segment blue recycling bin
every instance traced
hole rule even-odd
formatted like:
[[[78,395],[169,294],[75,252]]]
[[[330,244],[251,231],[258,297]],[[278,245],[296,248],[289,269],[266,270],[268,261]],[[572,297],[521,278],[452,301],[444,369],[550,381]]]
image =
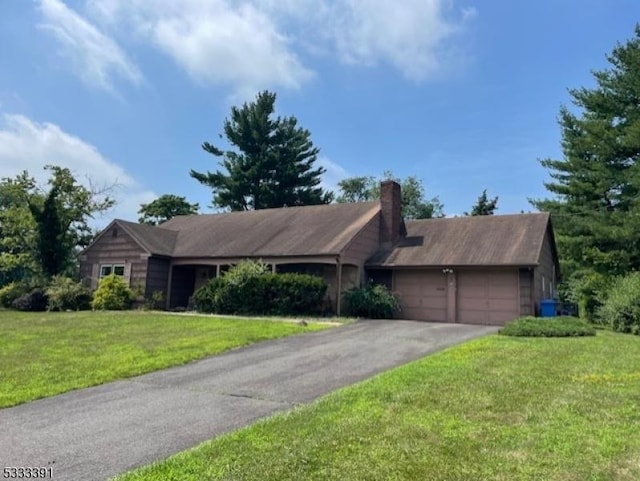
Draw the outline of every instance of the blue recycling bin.
[[[542,317],[555,317],[557,312],[557,301],[554,299],[546,299],[541,301],[541,308],[540,312]]]

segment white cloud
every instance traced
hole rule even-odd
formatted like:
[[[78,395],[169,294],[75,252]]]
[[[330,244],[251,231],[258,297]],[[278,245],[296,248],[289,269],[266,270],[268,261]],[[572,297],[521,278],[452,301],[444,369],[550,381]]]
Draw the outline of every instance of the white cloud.
[[[3,114],[0,123],[0,177],[13,177],[26,169],[40,184],[45,185],[48,178],[47,172],[42,168],[46,165],[53,164],[70,169],[78,181],[88,187],[92,184],[99,187],[117,186],[110,195],[116,199],[117,205],[107,216],[136,220],[140,203],[153,201],[157,195],[138,184],[124,169],[105,158],[96,147],[62,130],[59,126],[49,123],[37,123],[24,116]]]
[[[45,22],[39,26],[51,32],[59,42],[61,55],[69,59],[73,71],[88,85],[106,90],[114,94],[113,77],[119,77],[138,85],[142,80],[142,75],[139,69],[113,39],[107,36],[60,0],[39,0],[39,8]]]
[[[448,55],[447,50],[451,41],[462,31],[467,20],[475,14],[475,10],[463,10],[457,15],[447,12],[449,3],[444,0],[404,0],[400,2],[390,2],[386,0],[343,0],[336,2],[331,14],[333,20],[330,31],[342,60],[346,62],[373,66],[379,62],[386,62],[396,67],[409,79],[421,81],[438,72],[443,68],[443,61]]]
[[[103,21],[112,25],[122,22],[128,22],[139,40],[150,43],[167,55],[196,82],[205,85],[230,85],[236,93],[253,96],[258,89],[279,87],[293,89],[298,88],[313,77],[313,72],[304,66],[292,48],[291,40],[279,30],[272,18],[259,8],[259,4],[228,2],[224,0],[184,0],[162,1],[136,0],[110,0],[106,2],[93,0],[89,8]]]
[[[319,157],[316,163],[327,171],[323,175],[321,185],[323,189],[337,193],[338,191],[338,182],[350,176],[349,172],[339,164],[330,160],[328,157]]]
[[[260,89],[299,89],[317,74],[302,61],[320,53],[344,64],[366,66],[386,65],[397,69],[409,80],[422,81],[447,69],[450,63],[458,62],[458,43],[475,12],[473,8],[455,9],[452,0],[404,0],[397,2],[382,0],[250,0],[241,3],[228,0],[85,0],[86,11],[103,27],[102,31],[60,0],[37,0],[44,20],[43,27],[54,35],[60,46],[60,53],[69,59],[73,71],[88,84],[115,93],[114,80],[120,78],[137,85],[144,79],[138,67],[114,39],[102,32],[109,31],[122,41],[133,41],[151,45],[168,57],[196,83],[231,87],[235,97],[251,98]]]
[[[341,62],[352,65],[373,66],[383,63],[398,69],[406,77],[415,81],[422,81],[446,69],[449,62],[456,62],[457,42],[476,13],[474,8],[455,9],[453,0],[404,0],[396,2],[385,0],[314,0],[303,2],[292,0],[262,0],[258,3],[279,18],[293,17],[298,24],[299,41],[309,44],[308,37],[312,35],[316,40],[310,47],[315,51],[324,51],[337,56]]]

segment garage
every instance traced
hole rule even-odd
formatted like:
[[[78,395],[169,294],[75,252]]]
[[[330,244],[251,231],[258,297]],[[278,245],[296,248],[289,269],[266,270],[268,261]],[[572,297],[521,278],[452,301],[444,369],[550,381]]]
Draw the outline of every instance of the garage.
[[[394,272],[393,289],[399,300],[402,310],[400,316],[407,319],[434,321],[447,321],[447,279],[441,270],[399,270]]]
[[[457,321],[461,323],[503,325],[519,316],[520,312],[518,284],[518,270],[470,270],[457,272]]]

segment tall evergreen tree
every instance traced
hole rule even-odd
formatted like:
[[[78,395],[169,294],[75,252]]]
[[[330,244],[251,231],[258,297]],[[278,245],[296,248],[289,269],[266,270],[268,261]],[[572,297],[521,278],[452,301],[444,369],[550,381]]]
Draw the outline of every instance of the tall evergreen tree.
[[[593,73],[597,85],[593,88],[573,89],[570,93],[578,114],[567,108],[561,108],[559,121],[562,131],[562,147],[564,159],[544,159],[540,163],[549,170],[552,181],[544,184],[554,198],[531,201],[535,207],[552,213],[565,274],[593,271],[603,274],[620,274],[632,269],[640,269],[640,166],[638,161],[640,157],[640,27],[636,27],[635,37],[624,44],[618,44],[607,58],[611,68]]]
[[[465,212],[465,215],[472,216],[493,215],[497,207],[498,198],[497,196],[490,200],[487,195],[487,189],[485,189],[479,197],[476,203],[472,208],[470,213]]]
[[[68,242],[66,238],[67,232],[60,215],[58,201],[59,192],[57,187],[53,187],[46,196],[42,208],[30,202],[29,207],[36,222],[37,231],[36,240],[36,256],[46,276],[53,276],[62,273],[69,262],[69,258],[72,252],[67,248]]]
[[[231,107],[231,117],[224,122],[224,132],[227,140],[236,150],[222,150],[207,142],[202,145],[205,151],[223,159],[219,162],[226,172],[220,171],[201,173],[191,169],[190,176],[213,189],[213,204],[218,207],[236,211],[288,206],[330,203],[333,195],[320,187],[321,177],[326,170],[315,165],[319,151],[312,143],[309,131],[298,126],[295,117],[274,117],[276,94],[266,91],[258,94],[254,102],[246,103],[241,107]]]

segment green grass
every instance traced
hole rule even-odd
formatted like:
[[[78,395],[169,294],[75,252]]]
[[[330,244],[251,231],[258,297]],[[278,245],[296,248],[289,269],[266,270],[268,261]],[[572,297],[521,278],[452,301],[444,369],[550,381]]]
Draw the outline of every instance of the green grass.
[[[272,320],[225,318],[131,311],[118,312],[26,313],[0,310],[0,407],[6,407],[79,388],[91,386],[181,364],[230,349],[269,339],[327,328],[327,324],[311,323],[304,327],[292,322],[276,322]]]
[[[491,336],[460,345],[329,395],[311,405],[300,407],[216,439],[168,459],[117,478],[122,481],[199,480],[457,480],[634,481],[640,478],[640,338],[601,331],[594,337],[566,338],[518,338]]]
[[[500,334],[511,336],[534,337],[568,337],[593,336],[597,333],[593,327],[584,321],[575,317],[564,316],[560,317],[541,318],[533,317],[525,317],[517,319],[506,325],[500,330]]]

